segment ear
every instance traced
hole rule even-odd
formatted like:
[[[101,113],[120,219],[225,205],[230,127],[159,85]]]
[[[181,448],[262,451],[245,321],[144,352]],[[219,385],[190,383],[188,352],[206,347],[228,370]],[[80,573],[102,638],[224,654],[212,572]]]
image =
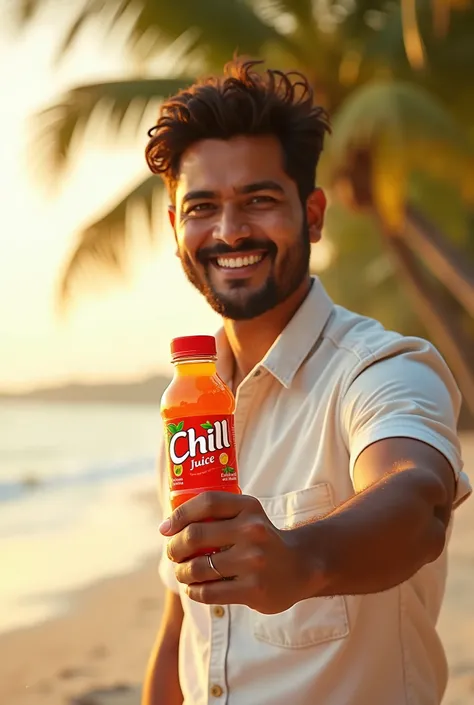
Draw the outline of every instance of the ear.
[[[168,215],[171,226],[173,229],[174,232],[175,230],[176,210],[174,206],[170,205],[168,207]]]
[[[175,227],[176,217],[176,210],[174,206],[170,205],[168,207],[168,213],[169,221],[173,230],[175,238],[176,247],[175,254],[178,258],[180,258],[179,251],[178,252],[176,233]]]
[[[327,203],[324,192],[319,188],[315,188],[307,199],[306,208],[307,221],[309,230],[310,242],[314,244],[318,242],[321,238],[321,234],[324,221],[324,217]]]

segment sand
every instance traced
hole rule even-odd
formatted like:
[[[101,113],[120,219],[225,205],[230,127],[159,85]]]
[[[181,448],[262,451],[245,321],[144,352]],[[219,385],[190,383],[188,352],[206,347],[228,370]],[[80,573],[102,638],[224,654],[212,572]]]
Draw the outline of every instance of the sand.
[[[140,685],[160,618],[163,592],[157,573],[157,557],[150,558],[138,571],[100,582],[68,598],[70,608],[64,615],[32,627],[0,635],[0,705],[140,705]],[[439,625],[439,630],[447,651],[451,675],[444,705],[474,705],[474,512],[472,499],[458,510],[450,548],[450,573],[446,597]],[[467,471],[474,479],[474,435],[463,436],[464,457]]]
[[[140,684],[160,619],[163,591],[156,569],[156,560],[151,559],[135,573],[106,580],[83,591],[72,599],[72,607],[66,615],[33,627],[5,634],[0,637],[0,704],[5,705],[62,705],[74,701],[74,697],[99,689]],[[132,697],[130,693],[118,692],[110,702],[114,705],[134,705],[139,703],[139,696]],[[89,705],[95,705],[95,700],[91,700]],[[100,705],[107,702],[101,698]]]

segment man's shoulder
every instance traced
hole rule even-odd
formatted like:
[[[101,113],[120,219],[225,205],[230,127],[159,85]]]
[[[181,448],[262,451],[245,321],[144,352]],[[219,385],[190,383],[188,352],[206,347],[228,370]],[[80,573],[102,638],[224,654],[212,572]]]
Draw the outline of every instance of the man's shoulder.
[[[347,352],[353,361],[350,367],[357,368],[364,367],[388,357],[411,355],[417,355],[443,364],[442,358],[434,345],[425,339],[419,337],[403,335],[395,331],[385,328],[380,321],[357,313],[335,304],[333,315],[324,333],[324,337],[338,350]]]
[[[412,400],[422,397],[437,403],[448,394],[457,416],[461,402],[461,396],[458,386],[448,365],[435,346],[429,341],[421,337],[407,336],[385,328],[379,321],[358,314],[339,306],[335,306],[333,316],[325,332],[325,336],[332,347],[341,353],[339,369],[340,386],[339,391],[343,397],[349,389],[362,396],[370,396],[385,390],[388,396],[393,395],[396,388]]]

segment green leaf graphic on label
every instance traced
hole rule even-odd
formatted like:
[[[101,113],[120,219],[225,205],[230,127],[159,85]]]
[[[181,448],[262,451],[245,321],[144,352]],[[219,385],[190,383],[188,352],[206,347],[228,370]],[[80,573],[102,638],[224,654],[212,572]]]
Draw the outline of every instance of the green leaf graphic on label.
[[[235,469],[229,466],[223,468],[222,472],[226,474],[231,474],[235,473]]]
[[[174,474],[178,477],[182,475],[183,473],[183,466],[181,465],[175,465],[173,469]]]
[[[182,430],[184,426],[184,421],[182,421],[178,423],[180,424],[174,425],[176,424],[171,423],[167,425],[168,433],[172,436],[176,433]]]
[[[206,423],[201,424],[201,426],[202,428],[207,430],[208,429],[212,429],[213,427],[213,425],[208,421],[204,422]]]

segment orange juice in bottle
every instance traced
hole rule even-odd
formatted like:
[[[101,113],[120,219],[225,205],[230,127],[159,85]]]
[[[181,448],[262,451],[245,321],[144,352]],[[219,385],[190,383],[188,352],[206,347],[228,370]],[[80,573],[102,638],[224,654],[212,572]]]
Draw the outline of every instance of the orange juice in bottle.
[[[173,509],[202,492],[210,490],[225,491],[240,494],[238,478],[234,428],[235,399],[231,391],[218,375],[216,368],[216,344],[214,336],[199,335],[175,338],[171,342],[171,351],[174,368],[174,377],[161,398],[161,412],[166,440],[171,504]]]

